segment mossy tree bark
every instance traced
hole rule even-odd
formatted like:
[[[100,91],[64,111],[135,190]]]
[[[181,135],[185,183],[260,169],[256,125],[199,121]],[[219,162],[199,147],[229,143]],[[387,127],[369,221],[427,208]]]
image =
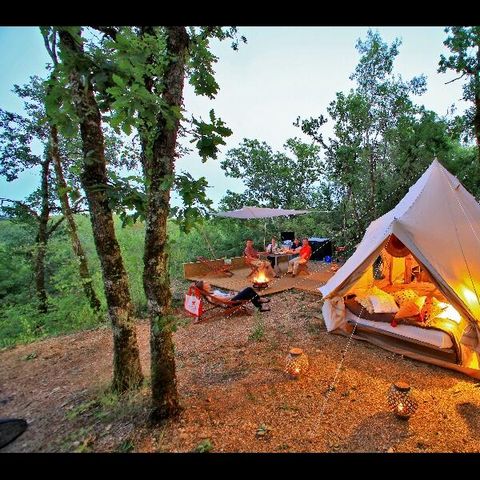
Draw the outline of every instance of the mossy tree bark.
[[[101,116],[89,76],[79,70],[79,64],[85,63],[82,45],[77,42],[69,31],[61,29],[59,33],[61,48],[68,59],[65,64],[69,71],[73,101],[79,120],[84,158],[81,180],[87,198],[96,249],[100,259],[109,316],[112,324],[114,345],[114,356],[113,389],[119,393],[138,387],[143,379],[140,362],[133,311],[129,290],[128,279],[115,233],[112,210],[109,205],[107,193],[107,176],[104,149],[104,140],[101,123]]]
[[[50,214],[49,193],[49,186],[48,181],[51,158],[48,152],[44,160],[41,165],[41,191],[42,205],[40,214],[38,218],[38,231],[36,239],[37,248],[35,262],[35,282],[38,301],[38,311],[45,314],[48,310],[47,296],[45,282],[45,262],[46,248],[49,234],[48,231],[48,223]]]
[[[154,423],[176,415],[180,411],[177,391],[174,349],[172,338],[173,317],[171,315],[171,296],[168,266],[167,235],[167,221],[170,205],[170,192],[174,171],[175,150],[179,123],[178,116],[168,127],[165,117],[160,115],[156,127],[156,134],[151,155],[144,154],[144,168],[147,176],[148,200],[145,241],[143,282],[148,304],[148,313],[151,325],[150,345],[151,349],[151,370],[152,410],[150,418]],[[185,70],[185,60],[189,39],[185,27],[168,27],[167,32],[167,46],[169,62],[165,71],[163,98],[172,111],[181,111]]]
[[[85,294],[89,302],[90,306],[94,311],[98,311],[101,305],[93,287],[86,256],[78,234],[78,230],[69,201],[67,193],[68,189],[63,172],[58,143],[58,134],[57,127],[53,125],[50,128],[50,137],[51,157],[53,161],[56,178],[57,193],[61,204],[62,210],[68,224],[68,229],[74,254],[77,258],[79,263],[79,272]]]

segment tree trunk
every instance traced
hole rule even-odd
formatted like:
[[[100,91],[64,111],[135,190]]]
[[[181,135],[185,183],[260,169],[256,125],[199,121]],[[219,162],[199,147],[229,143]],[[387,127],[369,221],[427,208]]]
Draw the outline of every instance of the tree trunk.
[[[90,80],[78,71],[76,64],[72,59],[81,59],[83,55],[83,47],[77,43],[68,31],[60,30],[60,42],[62,50],[70,57],[68,62],[73,99],[76,111],[79,118],[84,158],[81,181],[87,197],[96,249],[100,259],[109,316],[112,323],[114,346],[114,359],[113,390],[121,392],[138,387],[143,380],[136,334],[136,330],[126,271],[124,267],[120,249],[116,238],[112,212],[109,205],[107,194],[107,183],[106,162],[104,152],[104,141],[101,123],[101,117]]]
[[[170,188],[164,188],[165,179],[173,177],[175,151],[179,120],[175,120],[173,128],[167,129],[166,119],[162,115],[158,118],[157,129],[158,134],[154,142],[152,158],[146,157],[146,164],[148,192],[148,202],[146,224],[143,280],[151,326],[151,372],[152,404],[151,421],[155,423],[165,418],[174,416],[180,411],[176,384],[174,348],[172,338],[173,317],[171,315],[171,296],[168,266],[167,239],[167,221],[169,210]],[[184,27],[167,27],[167,47],[170,60],[165,73],[163,99],[169,107],[181,107],[185,72],[185,56],[189,38]]]
[[[86,256],[78,235],[78,231],[70,205],[67,193],[67,185],[63,173],[58,144],[58,136],[57,127],[52,125],[50,129],[51,149],[51,156],[53,161],[56,177],[57,189],[57,193],[61,203],[63,213],[68,223],[70,237],[72,245],[73,251],[77,258],[79,263],[79,272],[85,294],[89,302],[90,306],[94,311],[98,311],[101,305],[94,290],[89,270]]]
[[[35,282],[38,301],[38,309],[40,313],[46,313],[48,310],[46,289],[45,286],[45,258],[48,236],[47,227],[50,213],[48,184],[48,180],[51,158],[48,152],[42,164],[41,179],[41,190],[42,206],[40,215],[38,219],[39,222],[37,238],[36,237],[37,249],[35,263]]]

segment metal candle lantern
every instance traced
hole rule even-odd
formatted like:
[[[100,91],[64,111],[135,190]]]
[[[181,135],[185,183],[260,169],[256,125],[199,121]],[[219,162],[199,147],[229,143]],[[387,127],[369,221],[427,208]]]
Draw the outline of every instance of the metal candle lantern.
[[[296,378],[303,374],[307,371],[309,367],[309,363],[307,355],[303,353],[303,350],[299,348],[292,348],[286,358],[285,372]]]
[[[388,402],[390,408],[396,416],[403,419],[407,419],[414,414],[418,406],[417,402],[410,392],[411,388],[406,382],[399,381],[393,384],[392,384],[389,390],[387,398]]]

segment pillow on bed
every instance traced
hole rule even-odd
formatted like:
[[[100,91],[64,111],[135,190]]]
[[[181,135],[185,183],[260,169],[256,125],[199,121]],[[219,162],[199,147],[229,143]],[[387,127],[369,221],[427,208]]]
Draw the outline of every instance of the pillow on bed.
[[[374,312],[374,308],[369,296],[365,295],[357,295],[355,299],[363,308],[367,310],[368,313],[373,314]]]
[[[357,289],[353,294],[355,297],[356,302],[358,302],[368,313],[373,314],[374,312],[373,306],[369,298],[370,290],[371,289]]]
[[[361,304],[356,301],[356,298],[347,297],[344,302],[345,304],[345,308],[361,319],[364,319],[376,322],[384,322],[390,324],[393,318],[394,314],[392,313],[369,313],[367,309],[362,306]]]
[[[395,301],[393,296],[385,292],[374,286],[371,290],[371,293],[369,294],[369,298],[373,306],[374,313],[396,313],[399,309]]]
[[[442,305],[435,297],[431,297],[426,300],[420,314],[423,322],[426,322],[433,319],[448,307]]]
[[[420,321],[420,317],[421,309],[416,305],[414,301],[407,301],[403,302],[399,309],[399,311],[395,314],[394,319],[398,321],[399,320],[408,318],[413,317],[418,317],[417,321]]]
[[[404,303],[408,302],[413,301],[417,298],[417,293],[411,289],[404,289],[406,290],[402,290],[396,291],[393,295],[394,299],[400,308]]]
[[[414,301],[407,301],[402,304],[399,310],[395,315],[391,323],[392,326],[395,327],[400,323],[410,325],[419,326],[424,326],[423,319],[421,313],[427,297],[422,295],[421,297],[417,297]]]

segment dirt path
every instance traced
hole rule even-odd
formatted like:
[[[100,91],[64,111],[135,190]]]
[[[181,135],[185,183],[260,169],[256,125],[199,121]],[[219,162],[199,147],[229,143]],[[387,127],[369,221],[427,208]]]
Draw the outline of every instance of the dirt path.
[[[258,316],[223,319],[195,325],[186,320],[174,335],[179,393],[184,409],[179,419],[153,429],[146,427],[148,408],[148,385],[135,395],[121,401],[106,392],[112,373],[112,342],[110,329],[82,332],[18,347],[0,353],[0,416],[25,418],[29,424],[28,431],[0,452],[95,451],[182,452],[211,450],[215,452],[331,452],[354,451],[387,452],[480,452],[480,390],[476,381],[454,372],[407,359],[359,341],[351,342],[333,392],[326,394],[339,367],[347,339],[327,333],[320,316],[319,298],[308,293],[286,292],[272,297],[271,312]],[[414,387],[419,403],[419,410],[408,422],[396,419],[388,410],[385,398],[389,385],[402,377]],[[307,375],[299,380],[291,380],[282,372],[286,354],[292,346],[301,347],[308,354],[311,366]],[[138,330],[142,366],[147,376],[149,369],[149,329],[147,323],[139,323]]]

